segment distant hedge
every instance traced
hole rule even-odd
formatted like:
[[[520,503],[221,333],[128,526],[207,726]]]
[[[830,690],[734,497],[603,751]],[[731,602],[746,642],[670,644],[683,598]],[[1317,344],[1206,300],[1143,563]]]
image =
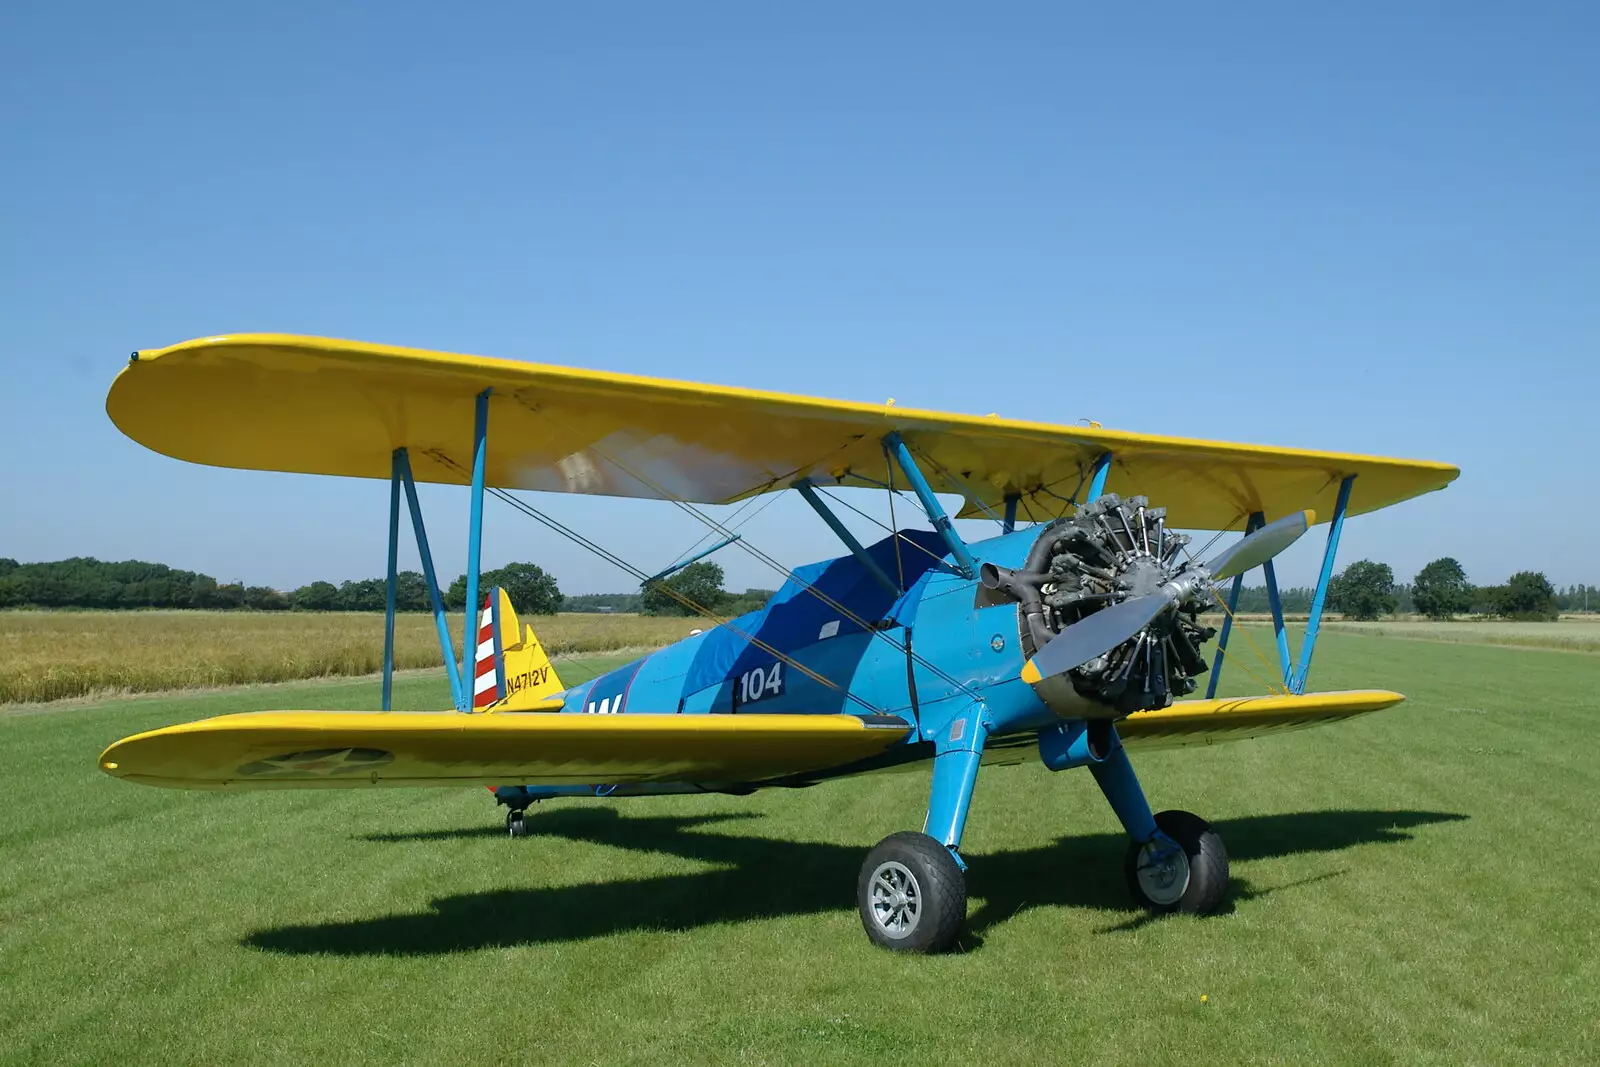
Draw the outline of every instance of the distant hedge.
[[[10,559],[0,560],[0,607],[151,608],[231,608],[254,606],[288,608],[289,602],[282,594],[270,589],[220,584],[211,576],[138,560],[108,562],[84,556],[59,561],[22,564]]]
[[[333,583],[319,580],[289,592],[238,583],[219,583],[213,576],[138,560],[108,562],[86,556],[51,562],[27,563],[0,557],[0,608],[282,610],[383,612],[385,605],[385,580],[378,578]],[[1553,618],[1557,612],[1600,611],[1600,590],[1582,584],[1555,590],[1540,572],[1521,572],[1502,586],[1465,586],[1469,612],[1520,619]],[[640,592],[562,596],[553,577],[534,564],[513,563],[481,574],[482,587],[505,586],[519,612],[534,614],[610,611],[634,613],[648,608]],[[751,589],[739,594],[721,589],[721,569],[699,594],[707,607],[728,616],[760,608],[772,594],[770,590]],[[419,572],[405,571],[397,576],[397,609],[403,613],[431,610],[425,580]],[[1307,613],[1313,590],[1307,586],[1281,589],[1281,603],[1286,614]],[[1262,614],[1270,608],[1265,587],[1243,587],[1237,608],[1241,613]],[[1414,585],[1396,583],[1393,588],[1396,612],[1405,613],[1427,609],[1428,597],[1416,602]],[[461,575],[443,591],[448,609],[461,611],[465,597],[465,578]]]
[[[0,608],[163,609],[350,611],[385,611],[386,581],[380,578],[333,583],[319,580],[289,592],[238,583],[220,583],[212,576],[139,560],[107,562],[85,556],[59,561],[21,564],[12,559],[0,559]],[[554,580],[533,564],[513,564],[482,574],[483,587],[505,584],[519,611],[545,615],[558,609],[562,598]],[[397,611],[422,612],[431,610],[425,579],[419,572],[403,571],[397,577]],[[463,575],[445,595],[454,610],[460,610],[465,588]]]

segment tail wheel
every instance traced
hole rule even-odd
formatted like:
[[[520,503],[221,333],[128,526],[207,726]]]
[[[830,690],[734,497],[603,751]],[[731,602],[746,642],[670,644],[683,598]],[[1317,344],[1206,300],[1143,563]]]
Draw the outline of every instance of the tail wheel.
[[[880,842],[870,853],[862,866],[857,885],[858,908],[864,929],[875,945],[895,951],[917,953],[938,953],[954,946],[966,918],[966,891],[964,875],[952,854],[940,842],[925,834],[908,831],[894,834]]]
[[[507,812],[506,821],[507,832],[510,837],[517,838],[528,836],[530,832],[525,819],[525,812],[520,809],[512,809]]]
[[[1144,908],[1158,913],[1208,914],[1220,906],[1226,894],[1229,880],[1228,860],[1221,838],[1204,819],[1186,811],[1170,810],[1155,815],[1155,821],[1162,835],[1149,842],[1130,844],[1125,863],[1125,871],[1131,894]]]

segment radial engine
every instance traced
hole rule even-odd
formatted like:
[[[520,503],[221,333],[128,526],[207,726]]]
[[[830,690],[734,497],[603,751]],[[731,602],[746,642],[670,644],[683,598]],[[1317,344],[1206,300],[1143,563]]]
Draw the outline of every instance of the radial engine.
[[[1050,689],[1067,681],[1078,696],[1109,711],[1112,718],[1138,711],[1161,708],[1197,689],[1196,677],[1208,670],[1199,648],[1217,632],[1198,617],[1216,604],[1204,568],[1187,555],[1188,536],[1165,528],[1165,508],[1151,508],[1146,497],[1106,494],[1071,516],[1045,525],[1021,568],[1012,570],[985,563],[980,577],[984,586],[1018,601],[1023,649],[1031,658],[1063,630],[1119,603],[1181,588],[1182,596],[1168,596],[1171,605],[1137,632],[1062,675],[1040,682],[1041,694],[1053,705]]]

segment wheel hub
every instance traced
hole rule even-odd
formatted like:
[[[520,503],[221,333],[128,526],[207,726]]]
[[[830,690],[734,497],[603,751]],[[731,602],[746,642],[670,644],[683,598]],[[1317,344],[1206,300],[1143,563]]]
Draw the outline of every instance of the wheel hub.
[[[1159,837],[1141,847],[1137,866],[1137,876],[1141,890],[1154,903],[1161,906],[1172,905],[1181,899],[1188,888],[1190,877],[1188,857],[1183,849],[1172,842]]]
[[[883,933],[892,938],[899,939],[909,936],[916,928],[921,916],[921,893],[915,878],[906,866],[896,861],[886,861],[878,866],[871,875],[869,892],[870,912],[874,922]]]

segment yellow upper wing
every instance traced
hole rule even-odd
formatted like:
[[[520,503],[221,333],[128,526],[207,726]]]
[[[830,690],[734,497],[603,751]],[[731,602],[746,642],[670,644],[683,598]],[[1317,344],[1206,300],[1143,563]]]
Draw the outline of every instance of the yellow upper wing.
[[[723,503],[788,485],[801,476],[848,485],[881,485],[890,477],[879,441],[891,430],[901,431],[937,491],[967,495],[966,518],[983,514],[977,502],[998,509],[1009,492],[1023,492],[1023,518],[1053,517],[1061,503],[1040,488],[1069,497],[1099,454],[1115,454],[1108,490],[1143,493],[1167,508],[1173,526],[1219,529],[1258,509],[1273,517],[1308,508],[1330,516],[1341,478],[1356,474],[1350,513],[1374,510],[1447,485],[1459,472],[1446,464],[1195,440],[872,405],[336,340],[282,335],[235,335],[207,338],[137,354],[112,385],[106,409],[121,431],[156,451],[190,461],[228,467],[378,478],[389,477],[392,450],[407,446],[418,481],[466,484],[470,465],[475,396],[491,388],[486,480],[498,487]]]
[[[1405,700],[1401,694],[1379,690],[1364,690],[1182,701],[1161,710],[1135,713],[1115,724],[1118,735],[1129,748],[1160,748],[1241,740],[1272,732],[1316,726],[1388,708]]]
[[[499,784],[561,785],[635,782],[745,782],[838,766],[880,753],[909,734],[910,724],[888,715],[864,718],[848,715],[504,714],[316,712],[291,711],[233,714],[165,728],[122,739],[101,754],[101,769],[116,776],[149,785],[232,789]]]

